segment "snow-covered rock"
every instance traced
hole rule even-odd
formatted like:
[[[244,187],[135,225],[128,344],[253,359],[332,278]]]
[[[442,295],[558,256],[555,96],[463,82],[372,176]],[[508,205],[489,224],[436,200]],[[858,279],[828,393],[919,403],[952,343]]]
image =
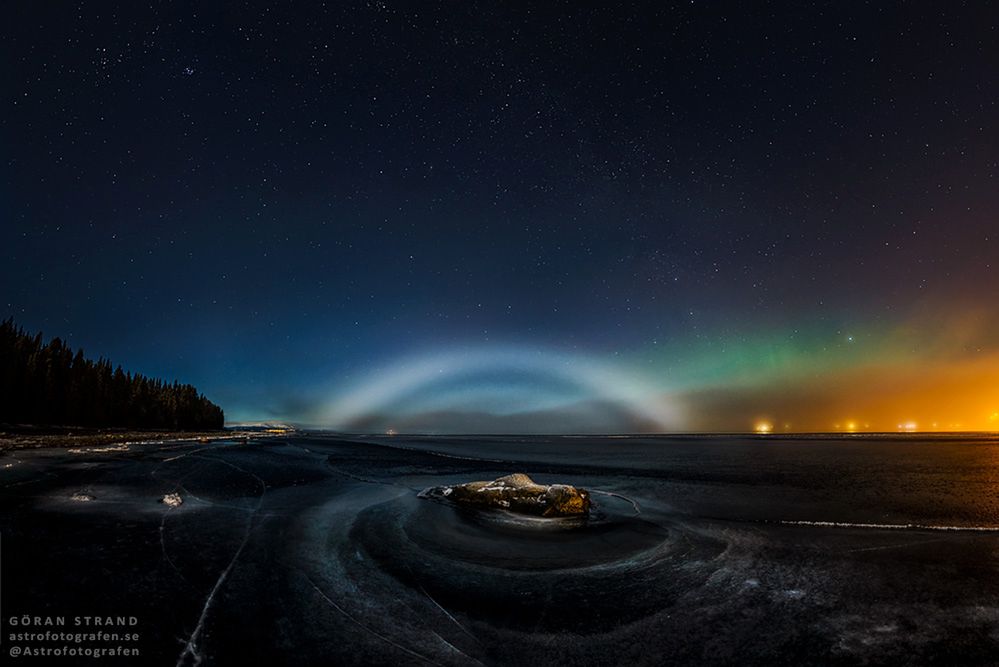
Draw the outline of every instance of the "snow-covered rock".
[[[453,486],[431,487],[420,493],[421,497],[446,499],[459,505],[487,508],[499,508],[519,513],[545,517],[561,517],[587,515],[590,508],[590,499],[588,491],[569,485],[561,484],[543,485],[535,483],[527,474],[516,473],[490,481],[477,481]]]

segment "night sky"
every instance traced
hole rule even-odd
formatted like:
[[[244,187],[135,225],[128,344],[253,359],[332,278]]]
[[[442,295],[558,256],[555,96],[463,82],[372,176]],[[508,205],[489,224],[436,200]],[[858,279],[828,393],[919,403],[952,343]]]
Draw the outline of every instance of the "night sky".
[[[303,3],[294,9],[269,3],[13,3],[3,26],[0,314],[141,373],[192,383],[225,408],[229,421],[274,420],[360,431],[527,432],[738,430],[896,430],[999,429],[999,8],[989,3],[603,3],[400,3]]]

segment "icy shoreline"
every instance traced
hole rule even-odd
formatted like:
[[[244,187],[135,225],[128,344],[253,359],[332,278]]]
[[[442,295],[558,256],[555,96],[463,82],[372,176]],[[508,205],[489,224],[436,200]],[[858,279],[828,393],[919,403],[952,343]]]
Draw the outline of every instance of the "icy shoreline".
[[[109,451],[123,450],[131,445],[171,442],[199,441],[208,442],[222,440],[272,437],[291,434],[292,430],[277,432],[262,432],[258,430],[184,431],[149,431],[133,430],[111,431],[88,430],[65,433],[22,433],[0,432],[0,451],[46,448],[61,448],[70,450]]]

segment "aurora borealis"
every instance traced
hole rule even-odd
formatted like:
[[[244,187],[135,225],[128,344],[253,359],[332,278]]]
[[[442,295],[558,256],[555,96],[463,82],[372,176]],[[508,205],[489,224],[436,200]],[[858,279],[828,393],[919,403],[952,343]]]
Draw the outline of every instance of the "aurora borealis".
[[[236,422],[263,420],[360,431],[538,432],[748,431],[765,424],[775,431],[999,430],[999,164],[998,11],[987,4],[689,3],[594,7],[565,3],[489,5],[375,2],[319,6],[80,5],[61,12],[30,2],[11,10],[3,42],[3,222],[0,226],[0,308],[19,323],[149,375],[194,383]]]

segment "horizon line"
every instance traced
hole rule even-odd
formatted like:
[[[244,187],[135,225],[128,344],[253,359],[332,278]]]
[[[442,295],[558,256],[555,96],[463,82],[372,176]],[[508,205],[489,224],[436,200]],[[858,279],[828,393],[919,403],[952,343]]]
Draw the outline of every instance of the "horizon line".
[[[612,432],[444,432],[416,431],[412,432],[348,431],[325,427],[299,425],[285,422],[279,425],[289,427],[297,431],[323,433],[356,437],[512,437],[536,436],[557,437],[675,437],[698,436],[751,436],[758,439],[809,436],[828,436],[851,437],[875,436],[978,435],[999,435],[999,430],[920,430],[866,431],[791,431],[771,432],[723,430],[713,431]],[[258,427],[268,425],[279,426],[276,422],[264,422],[252,423],[245,422],[224,425],[226,429]]]

